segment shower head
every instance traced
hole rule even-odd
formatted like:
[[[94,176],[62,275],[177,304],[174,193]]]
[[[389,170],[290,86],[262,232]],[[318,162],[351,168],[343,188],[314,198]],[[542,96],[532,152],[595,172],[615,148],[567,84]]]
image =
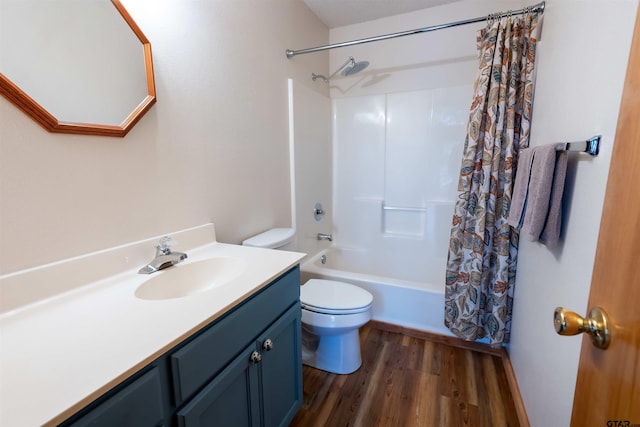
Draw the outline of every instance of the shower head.
[[[314,73],[312,73],[312,80],[314,81],[319,78],[323,80],[325,83],[329,83],[330,80],[338,73],[342,70],[342,76],[347,77],[355,74],[363,70],[368,67],[370,63],[367,61],[356,62],[353,57],[349,57],[349,58],[344,64],[328,77]]]
[[[346,77],[349,76],[356,74],[365,69],[370,65],[369,61],[365,61],[355,62],[354,58],[350,57],[349,59],[350,65],[343,70],[341,74]]]

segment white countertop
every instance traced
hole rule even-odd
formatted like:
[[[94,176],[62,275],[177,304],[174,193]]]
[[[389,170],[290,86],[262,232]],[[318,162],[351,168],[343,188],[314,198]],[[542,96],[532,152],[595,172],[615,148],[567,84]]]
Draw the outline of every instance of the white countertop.
[[[305,254],[247,247],[214,242],[188,251],[188,258],[175,268],[215,256],[236,256],[246,260],[247,270],[223,287],[175,299],[161,300],[142,300],[134,296],[135,289],[146,280],[162,271],[149,275],[136,274],[139,266],[106,279],[97,281],[27,305],[0,315],[0,426],[15,427],[58,424],[186,338],[229,310],[299,262]]]

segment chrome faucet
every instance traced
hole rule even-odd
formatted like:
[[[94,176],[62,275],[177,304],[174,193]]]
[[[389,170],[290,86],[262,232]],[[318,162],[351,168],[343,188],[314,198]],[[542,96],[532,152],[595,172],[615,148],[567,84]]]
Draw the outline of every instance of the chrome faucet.
[[[182,261],[187,258],[187,254],[179,252],[171,252],[171,246],[176,243],[171,237],[167,236],[161,238],[156,248],[155,258],[149,263],[143,267],[137,272],[140,274],[150,274],[163,269],[174,265]]]
[[[333,238],[331,234],[318,233],[317,236],[317,240],[327,240],[330,242],[332,242]]]

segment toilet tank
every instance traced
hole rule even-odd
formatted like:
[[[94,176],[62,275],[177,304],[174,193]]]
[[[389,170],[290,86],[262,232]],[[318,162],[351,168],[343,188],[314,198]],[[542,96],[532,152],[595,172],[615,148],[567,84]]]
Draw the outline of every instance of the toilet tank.
[[[295,229],[291,228],[273,228],[243,241],[241,245],[248,246],[295,251]]]

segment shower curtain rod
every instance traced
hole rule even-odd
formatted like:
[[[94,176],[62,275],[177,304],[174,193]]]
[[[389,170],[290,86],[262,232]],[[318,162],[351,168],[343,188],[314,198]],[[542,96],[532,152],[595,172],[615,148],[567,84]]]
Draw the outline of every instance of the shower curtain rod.
[[[337,48],[384,40],[411,35],[424,33],[442,29],[454,27],[503,17],[511,15],[518,15],[528,13],[544,13],[545,3],[544,1],[533,6],[526,7],[518,10],[496,13],[481,17],[443,24],[420,28],[412,30],[371,37],[355,40],[316,47],[297,50],[287,49],[286,54],[287,58],[289,59],[296,55],[304,54],[327,50]]]

